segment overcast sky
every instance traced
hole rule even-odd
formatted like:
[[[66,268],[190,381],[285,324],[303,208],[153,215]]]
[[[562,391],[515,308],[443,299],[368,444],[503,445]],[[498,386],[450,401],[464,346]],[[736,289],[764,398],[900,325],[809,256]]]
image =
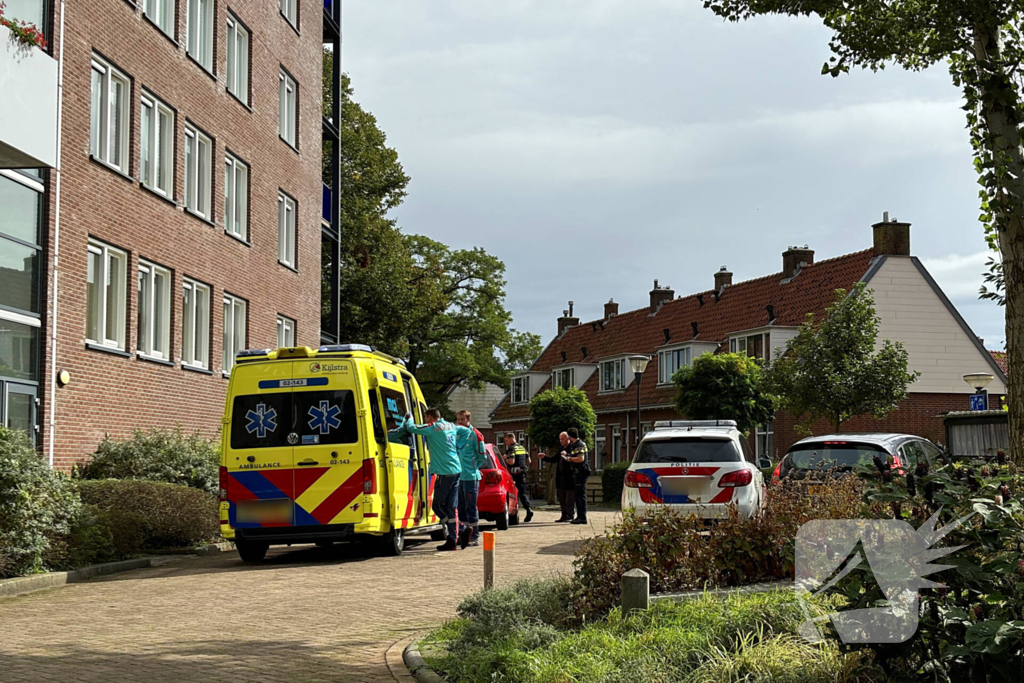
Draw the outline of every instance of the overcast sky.
[[[613,296],[623,312],[646,305],[654,278],[683,295],[712,288],[714,271],[726,264],[739,282],[781,270],[781,253],[789,245],[810,245],[819,260],[871,247],[871,228],[886,212],[911,224],[911,246],[988,347],[1003,348],[1002,309],[976,298],[987,253],[980,222],[976,180],[959,96],[944,67],[911,74],[894,68],[881,73],[859,72],[835,79],[818,74],[828,53],[828,32],[815,20],[778,17],[728,25],[693,0],[344,0],[343,68],[351,75],[357,101],[375,114],[411,178],[407,202],[394,213],[405,231],[424,234],[457,247],[480,246],[503,259],[507,267],[507,304],[518,328],[551,337],[568,299],[584,321],[601,317],[604,303]]]

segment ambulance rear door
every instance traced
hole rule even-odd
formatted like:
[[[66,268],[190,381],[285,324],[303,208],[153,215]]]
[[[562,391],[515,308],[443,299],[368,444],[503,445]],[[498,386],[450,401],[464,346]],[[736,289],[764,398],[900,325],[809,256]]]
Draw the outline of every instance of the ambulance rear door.
[[[390,506],[390,517],[395,528],[406,528],[413,526],[416,511],[414,496],[417,473],[414,461],[416,449],[416,437],[404,433],[401,437],[390,435],[384,466],[385,471],[387,500],[385,504]],[[375,368],[386,424],[389,432],[395,429],[404,422],[406,414],[411,412],[411,406],[407,398],[403,384],[392,366],[376,363]]]
[[[374,435],[361,433],[362,414],[366,411],[365,401],[358,393],[355,363],[348,359],[309,359],[293,362],[293,418],[287,438],[294,444],[294,472],[295,526],[357,524],[363,521],[362,499],[363,493],[363,461],[368,439],[372,440]]]

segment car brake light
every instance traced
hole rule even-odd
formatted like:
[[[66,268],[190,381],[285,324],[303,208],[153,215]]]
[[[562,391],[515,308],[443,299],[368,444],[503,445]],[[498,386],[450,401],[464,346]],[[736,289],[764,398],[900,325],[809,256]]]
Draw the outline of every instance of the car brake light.
[[[640,473],[630,470],[625,473],[624,486],[630,488],[653,488],[653,482],[646,474]]]
[[[727,473],[721,478],[718,484],[720,488],[733,487],[743,487],[751,484],[753,479],[752,472],[746,468],[739,470]]]
[[[496,470],[487,471],[484,476],[484,484],[500,484],[502,481],[502,477],[500,472]]]
[[[779,483],[781,480],[781,466],[782,462],[781,460],[773,472],[772,477],[772,483],[775,484]]]
[[[219,469],[219,501],[228,501],[228,474],[227,467],[221,466]]]
[[[374,494],[377,492],[376,463],[375,459],[364,459],[362,468],[363,478],[363,493],[366,495]]]

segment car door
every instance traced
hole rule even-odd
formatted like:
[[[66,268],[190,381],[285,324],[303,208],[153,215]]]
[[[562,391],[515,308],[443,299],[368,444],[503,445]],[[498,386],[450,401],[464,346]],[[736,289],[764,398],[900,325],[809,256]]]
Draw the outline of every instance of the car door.
[[[384,505],[388,507],[390,518],[395,528],[407,528],[416,510],[413,506],[411,485],[414,467],[412,461],[416,441],[414,435],[404,434],[389,437],[387,452],[384,462],[385,480],[382,491],[385,495]],[[409,410],[405,387],[396,374],[392,372],[390,366],[378,365],[375,370],[387,428],[389,432],[402,425]]]

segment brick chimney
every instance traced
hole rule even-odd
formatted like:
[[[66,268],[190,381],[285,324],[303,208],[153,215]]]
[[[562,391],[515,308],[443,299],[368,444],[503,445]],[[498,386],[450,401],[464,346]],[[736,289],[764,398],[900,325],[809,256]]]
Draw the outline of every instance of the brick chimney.
[[[806,245],[802,247],[796,246],[789,247],[783,254],[783,278],[791,278],[795,277],[803,266],[814,264],[814,251]]]
[[[573,316],[573,310],[574,302],[569,301],[569,308],[563,311],[563,316],[557,319],[558,327],[558,337],[561,337],[567,329],[579,325],[579,319]]]
[[[722,266],[720,270],[715,273],[714,279],[715,285],[714,290],[720,292],[724,287],[732,285],[733,274],[729,272],[726,266]]]
[[[654,280],[654,286],[650,293],[650,313],[654,314],[667,302],[673,300],[674,296],[674,291],[669,287],[659,287],[658,280]]]
[[[607,320],[616,315],[618,315],[618,311],[619,305],[611,298],[604,306],[604,319]]]
[[[873,245],[875,255],[910,256],[910,224],[899,222],[895,217],[890,221],[888,212],[884,212],[882,222],[873,225]]]

